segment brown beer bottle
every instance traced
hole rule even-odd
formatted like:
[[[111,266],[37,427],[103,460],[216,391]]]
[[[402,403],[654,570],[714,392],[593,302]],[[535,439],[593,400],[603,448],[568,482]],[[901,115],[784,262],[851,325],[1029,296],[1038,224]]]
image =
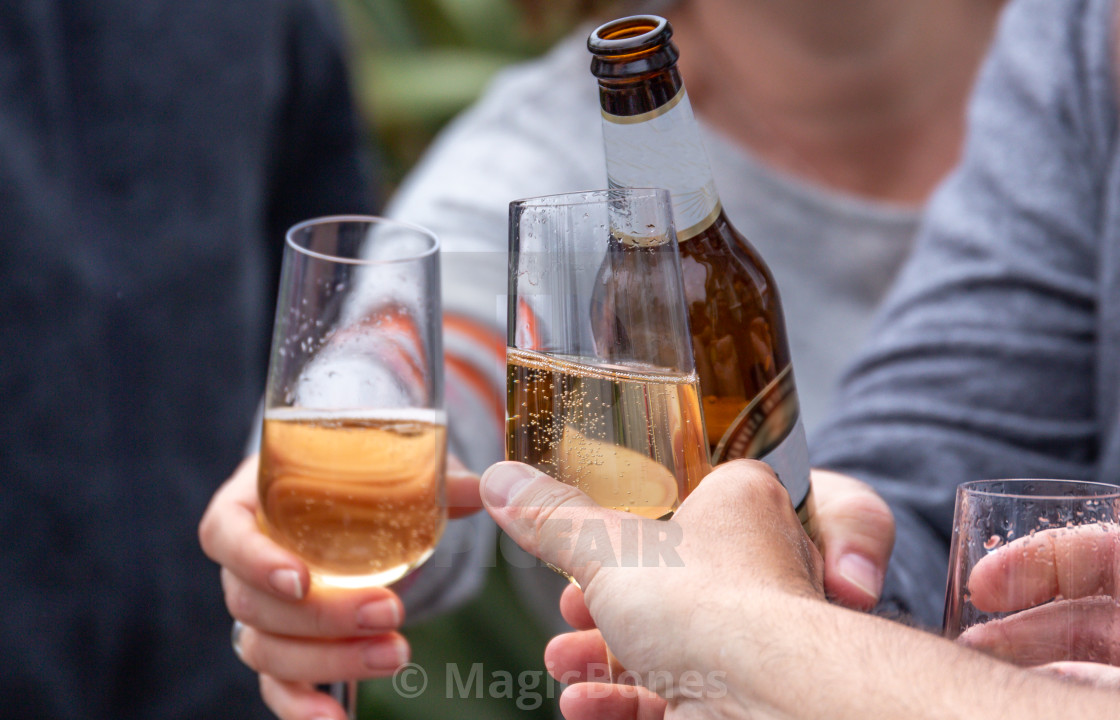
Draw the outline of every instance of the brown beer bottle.
[[[676,62],[679,53],[670,40],[673,31],[666,19],[649,14],[618,19],[600,26],[589,36],[588,47],[592,54],[591,70],[599,83],[608,180],[611,187],[664,187],[671,192],[705,421],[714,464],[738,457],[764,459],[778,474],[807,530],[812,513],[807,449],[778,290],[766,264],[744,236],[735,229],[724,214],[706,154]]]

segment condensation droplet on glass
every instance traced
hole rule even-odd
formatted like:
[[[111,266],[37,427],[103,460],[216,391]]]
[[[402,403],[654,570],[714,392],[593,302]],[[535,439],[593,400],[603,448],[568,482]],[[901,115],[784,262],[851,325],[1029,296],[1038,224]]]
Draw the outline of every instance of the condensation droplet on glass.
[[[1002,542],[1002,538],[997,535],[992,535],[984,544],[983,546],[985,550],[992,550],[999,546]]]

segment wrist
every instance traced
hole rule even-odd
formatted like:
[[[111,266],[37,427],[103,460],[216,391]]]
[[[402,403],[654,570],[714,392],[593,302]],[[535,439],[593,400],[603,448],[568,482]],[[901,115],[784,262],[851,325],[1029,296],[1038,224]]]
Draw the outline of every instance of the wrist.
[[[722,697],[718,697],[722,717],[782,718],[795,716],[803,688],[799,690],[796,678],[806,677],[808,668],[817,666],[816,653],[829,634],[815,629],[819,624],[828,625],[824,615],[829,612],[850,612],[832,606],[813,590],[795,591],[774,588],[760,589],[748,589],[750,601],[721,614],[725,623],[709,641],[697,644],[696,648],[715,647],[720,651],[708,655],[706,664],[695,663],[715,685],[723,684]]]

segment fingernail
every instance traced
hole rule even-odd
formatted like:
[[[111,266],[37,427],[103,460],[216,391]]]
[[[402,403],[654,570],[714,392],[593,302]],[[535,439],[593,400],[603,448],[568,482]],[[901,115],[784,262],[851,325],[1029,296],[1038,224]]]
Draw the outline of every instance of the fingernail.
[[[362,655],[364,664],[371,670],[382,670],[395,669],[407,662],[409,653],[407,644],[401,638],[394,638],[389,641],[379,641],[372,644],[363,651]]]
[[[856,554],[845,554],[838,560],[837,569],[840,576],[863,591],[870,597],[877,601],[882,590],[883,576],[877,565],[864,556]]]
[[[527,466],[517,463],[500,463],[490,467],[483,475],[481,482],[481,494],[488,505],[503,507],[507,505],[510,498],[517,494],[519,490],[533,479],[534,471]]]
[[[302,600],[304,593],[299,574],[296,570],[290,569],[278,569],[271,572],[268,577],[269,585],[277,592],[287,597],[297,600]]]
[[[358,609],[357,623],[360,628],[372,630],[387,630],[396,628],[400,625],[401,619],[399,607],[396,601],[389,599],[385,599],[367,603]]]

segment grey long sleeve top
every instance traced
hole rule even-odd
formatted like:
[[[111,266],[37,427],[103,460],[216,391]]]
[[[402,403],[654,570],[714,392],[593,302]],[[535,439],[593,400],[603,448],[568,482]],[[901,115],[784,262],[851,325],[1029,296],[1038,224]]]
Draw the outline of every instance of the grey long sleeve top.
[[[961,165],[939,190],[930,204],[915,250],[881,310],[868,343],[843,382],[836,413],[814,440],[814,463],[871,481],[897,513],[898,535],[883,600],[930,626],[940,624],[955,487],[964,480],[997,477],[1070,477],[1115,481],[1120,475],[1120,425],[1117,421],[1120,357],[1120,158],[1117,153],[1116,58],[1113,47],[1114,12],[1112,0],[1016,0],[1005,11],[994,47],[982,71],[970,109],[969,134]]]

